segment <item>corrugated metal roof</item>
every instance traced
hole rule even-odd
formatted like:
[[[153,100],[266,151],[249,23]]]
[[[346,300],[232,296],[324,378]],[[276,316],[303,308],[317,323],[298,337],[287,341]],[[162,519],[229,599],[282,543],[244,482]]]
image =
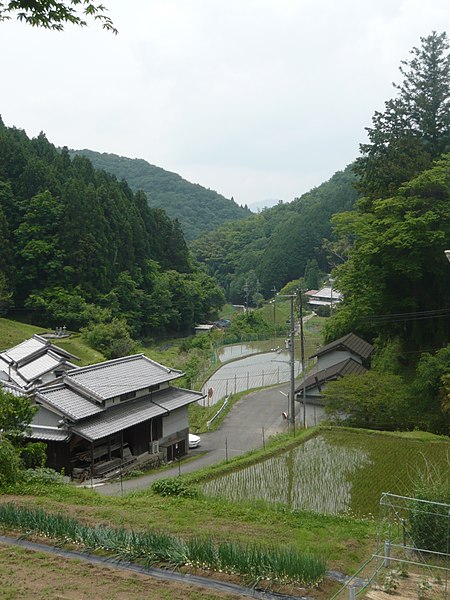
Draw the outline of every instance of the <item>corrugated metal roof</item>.
[[[310,359],[316,356],[320,356],[334,350],[341,348],[347,349],[364,359],[369,358],[374,349],[372,345],[353,333],[350,333],[324,346],[318,350],[316,354],[312,355]]]
[[[31,428],[31,432],[28,437],[38,440],[53,441],[65,441],[69,438],[70,434],[67,430],[63,429],[59,429],[54,427],[48,427],[44,426],[32,425]]]
[[[60,412],[72,419],[76,421],[106,411],[102,406],[85,398],[63,384],[58,385],[46,388],[41,388],[36,395],[37,399],[42,401],[55,408]]]
[[[325,298],[331,300],[332,297],[333,301],[337,301],[341,300],[343,296],[342,295],[339,291],[334,288],[328,287],[323,287],[314,294],[311,298],[311,299],[315,298],[319,299],[320,298]]]
[[[169,388],[160,392],[114,406],[103,413],[90,418],[72,427],[72,431],[90,441],[94,441],[123,430],[137,424],[162,415],[200,399],[202,394],[175,388]]]
[[[327,368],[319,371],[310,375],[295,388],[295,393],[302,393],[303,388],[310,389],[321,385],[329,381],[351,374],[355,374],[359,375],[364,374],[368,370],[352,358],[349,358]]]
[[[88,392],[92,392],[99,397],[105,399],[116,397],[128,392],[139,390],[175,379],[181,376],[182,372],[164,367],[142,355],[136,355],[109,361],[86,367],[75,369],[67,372],[64,379],[69,385],[73,382],[75,386],[79,386]]]

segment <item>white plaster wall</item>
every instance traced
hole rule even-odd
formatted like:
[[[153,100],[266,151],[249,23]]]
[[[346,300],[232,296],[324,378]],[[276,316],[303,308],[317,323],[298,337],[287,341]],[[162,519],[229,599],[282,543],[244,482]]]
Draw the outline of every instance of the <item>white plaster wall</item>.
[[[46,408],[41,406],[36,414],[32,420],[32,424],[38,425],[49,426],[53,426],[57,427],[62,417],[52,412]]]
[[[164,438],[170,435],[174,434],[178,431],[182,431],[188,427],[188,408],[189,407],[185,406],[171,413],[167,417],[163,417],[162,424],[163,422],[163,436]]]
[[[326,354],[322,356],[318,357],[316,365],[312,373],[325,369],[345,360],[349,358],[353,358],[357,362],[361,363],[361,358],[358,356],[347,350],[338,351],[336,350]]]

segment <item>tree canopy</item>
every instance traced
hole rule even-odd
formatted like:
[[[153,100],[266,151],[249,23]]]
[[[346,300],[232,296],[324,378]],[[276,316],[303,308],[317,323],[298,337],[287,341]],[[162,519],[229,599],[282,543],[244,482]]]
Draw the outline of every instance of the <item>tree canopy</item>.
[[[345,219],[345,230],[355,237],[349,260],[335,269],[336,287],[344,294],[344,301],[337,311],[328,328],[328,337],[332,339],[353,330],[371,337],[382,336],[386,339],[398,336],[412,349],[429,348],[438,348],[448,341],[450,305],[450,274],[444,251],[450,237],[450,154],[447,154],[432,167],[401,187],[392,198],[373,200],[371,212],[354,212],[351,219]],[[334,219],[339,226],[340,216]]]
[[[90,0],[37,0],[30,2],[30,0],[11,0],[0,2],[0,21],[10,19],[14,17],[32,26],[61,31],[67,23],[83,27],[87,25],[87,19],[91,18],[100,22],[103,28],[113,33],[117,34],[117,30],[109,16],[105,14],[107,10],[103,4],[94,3]]]
[[[388,196],[395,192],[399,186],[430,166],[433,160],[450,150],[450,62],[449,42],[446,33],[433,33],[421,39],[421,46],[411,49],[412,58],[401,63],[400,72],[403,77],[402,83],[394,86],[398,92],[396,97],[385,102],[385,112],[375,112],[372,122],[374,126],[366,128],[370,142],[361,144],[361,156],[355,161],[355,171],[359,177],[359,188],[365,196],[364,206],[370,207],[370,199]]]
[[[132,159],[109,153],[101,153],[88,150],[70,150],[71,156],[82,155],[90,159],[95,168],[103,170],[115,176],[120,180],[126,180],[131,189],[136,192],[142,190],[145,194],[150,207],[164,209],[169,217],[177,220],[185,236],[188,241],[195,239],[227,222],[245,218],[253,214],[245,207],[240,207],[232,198],[228,199],[214,191],[197,184],[190,183],[177,174],[165,170],[149,163],[142,159]]]
[[[314,265],[315,275],[311,282],[318,281],[318,271],[327,271],[329,266],[327,249],[323,248],[323,238],[331,236],[331,217],[334,213],[350,210],[359,196],[354,187],[355,178],[350,166],[342,172],[338,172],[328,181],[288,204],[281,203],[244,220],[225,224],[218,229],[192,242],[191,247],[196,258],[206,265],[208,274],[216,276],[231,301],[243,304],[245,300],[244,286],[249,286],[251,295],[261,291],[267,298],[274,286],[278,291],[288,282],[303,276],[311,270],[311,260],[317,261]]]
[[[36,138],[30,140],[22,130],[5,127],[0,120],[0,231],[4,233],[0,240],[0,310],[18,311],[33,322],[47,326],[65,325],[75,330],[93,323],[125,319],[130,332],[135,336],[151,335],[156,332],[189,330],[195,323],[212,317],[224,299],[214,280],[203,273],[191,259],[179,223],[170,219],[162,209],[149,207],[143,192],[134,193],[124,181],[118,182],[114,176],[95,170],[89,160],[82,156],[70,157],[67,149],[57,150],[42,133]]]

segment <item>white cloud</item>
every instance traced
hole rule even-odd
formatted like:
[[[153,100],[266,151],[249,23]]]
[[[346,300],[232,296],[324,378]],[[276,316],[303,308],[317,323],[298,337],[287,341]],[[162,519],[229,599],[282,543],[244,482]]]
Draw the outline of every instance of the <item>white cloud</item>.
[[[69,26],[64,33],[37,30],[16,22],[0,23],[0,62],[3,84],[1,109],[5,123],[23,128],[33,136],[43,129],[52,143],[111,152],[133,157],[140,157],[245,203],[272,198],[292,199],[346,166],[356,156],[374,111],[393,95],[392,81],[399,81],[398,66],[421,36],[448,28],[450,14],[445,0],[376,0],[226,0],[109,0],[106,4],[120,35],[113,36],[94,24],[82,30]]]

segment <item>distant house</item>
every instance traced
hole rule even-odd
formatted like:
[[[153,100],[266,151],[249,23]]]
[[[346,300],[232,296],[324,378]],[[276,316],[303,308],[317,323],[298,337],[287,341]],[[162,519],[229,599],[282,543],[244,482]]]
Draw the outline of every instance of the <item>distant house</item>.
[[[305,293],[308,298],[308,303],[311,308],[325,307],[329,307],[333,305],[337,304],[342,301],[343,295],[338,291],[333,288],[329,287],[324,287],[317,291],[311,290]]]
[[[75,356],[53,344],[48,339],[35,334],[30,338],[12,348],[0,353],[0,382],[5,382],[27,391],[56,379],[66,371],[77,367],[70,361],[79,359]]]
[[[350,374],[364,374],[367,370],[368,362],[373,351],[373,346],[354,334],[350,333],[324,346],[308,358],[317,360],[312,372],[307,375],[296,387],[295,396],[297,400],[303,400],[303,390],[305,390],[306,402],[310,404],[323,405],[323,390],[326,384],[330,381],[336,380]]]
[[[196,326],[195,325],[194,331],[195,329],[195,335],[201,335],[199,334],[209,333],[213,330],[214,326],[213,324],[200,324]]]
[[[166,367],[140,354],[79,368],[64,369],[56,379],[56,369],[45,383],[42,369],[35,369],[41,373],[32,386],[19,385],[12,379],[0,379],[0,385],[7,391],[17,396],[27,396],[39,408],[31,424],[31,439],[45,442],[47,446],[47,465],[57,470],[64,469],[67,475],[103,476],[129,465],[168,461],[187,454],[189,429],[188,422],[188,405],[203,399],[202,394],[169,385],[172,381],[181,377],[184,373]],[[9,358],[15,374],[22,355],[31,357],[31,351],[40,351],[42,340],[31,339],[1,354]],[[53,362],[52,350],[47,349],[47,359]]]

